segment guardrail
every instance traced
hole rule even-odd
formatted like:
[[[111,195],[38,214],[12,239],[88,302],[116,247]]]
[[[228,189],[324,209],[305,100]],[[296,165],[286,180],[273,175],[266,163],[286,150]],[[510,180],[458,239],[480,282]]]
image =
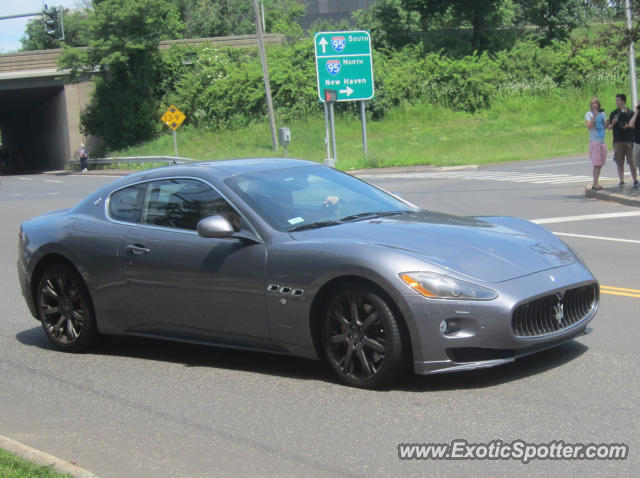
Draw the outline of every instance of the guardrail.
[[[190,158],[167,156],[133,156],[131,157],[118,157],[96,158],[90,158],[86,161],[88,165],[119,164],[140,163],[138,164],[151,163],[160,163],[181,164],[185,164],[200,161],[195,159]],[[73,159],[69,161],[69,165],[80,165],[80,159]]]

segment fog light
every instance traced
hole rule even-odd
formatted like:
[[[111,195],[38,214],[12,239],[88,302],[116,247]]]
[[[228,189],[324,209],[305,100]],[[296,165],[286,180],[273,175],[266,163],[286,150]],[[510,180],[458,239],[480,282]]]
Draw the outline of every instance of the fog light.
[[[446,320],[443,320],[440,324],[440,328],[439,326],[440,332],[441,334],[445,334],[447,331],[448,326]]]

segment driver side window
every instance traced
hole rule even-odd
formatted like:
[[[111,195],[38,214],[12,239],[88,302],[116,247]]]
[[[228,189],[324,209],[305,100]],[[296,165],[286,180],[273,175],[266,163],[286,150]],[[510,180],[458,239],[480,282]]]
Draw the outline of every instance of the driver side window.
[[[222,215],[230,221],[236,230],[240,229],[242,220],[238,214],[219,193],[206,184],[198,180],[177,178],[150,182],[143,209],[141,224],[195,231],[200,220],[213,215]]]

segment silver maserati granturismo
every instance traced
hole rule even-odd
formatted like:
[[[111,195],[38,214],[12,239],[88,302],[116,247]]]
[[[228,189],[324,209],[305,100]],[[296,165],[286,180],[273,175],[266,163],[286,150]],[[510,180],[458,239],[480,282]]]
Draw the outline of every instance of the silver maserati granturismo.
[[[500,365],[584,335],[599,306],[599,285],[589,270],[567,245],[543,228],[525,220],[509,217],[458,217],[420,209],[401,198],[344,173],[310,162],[282,158],[209,162],[165,167],[126,176],[95,192],[73,208],[51,212],[22,223],[19,233],[18,278],[31,314],[40,321],[48,338],[61,350],[84,351],[102,334],[124,334],[284,354],[325,360],[341,381],[354,386],[377,387],[393,382],[409,370],[420,375]]]

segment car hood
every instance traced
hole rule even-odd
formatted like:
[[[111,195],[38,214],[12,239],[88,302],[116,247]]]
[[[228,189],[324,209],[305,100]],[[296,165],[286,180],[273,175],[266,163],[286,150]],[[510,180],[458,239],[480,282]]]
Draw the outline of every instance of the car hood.
[[[333,240],[337,238],[395,249],[475,280],[485,282],[500,282],[546,270],[572,264],[578,260],[565,244],[550,233],[531,223],[520,219],[500,217],[483,219],[462,217],[424,211],[399,216],[347,223],[335,226],[295,233],[294,239],[316,239]]]

